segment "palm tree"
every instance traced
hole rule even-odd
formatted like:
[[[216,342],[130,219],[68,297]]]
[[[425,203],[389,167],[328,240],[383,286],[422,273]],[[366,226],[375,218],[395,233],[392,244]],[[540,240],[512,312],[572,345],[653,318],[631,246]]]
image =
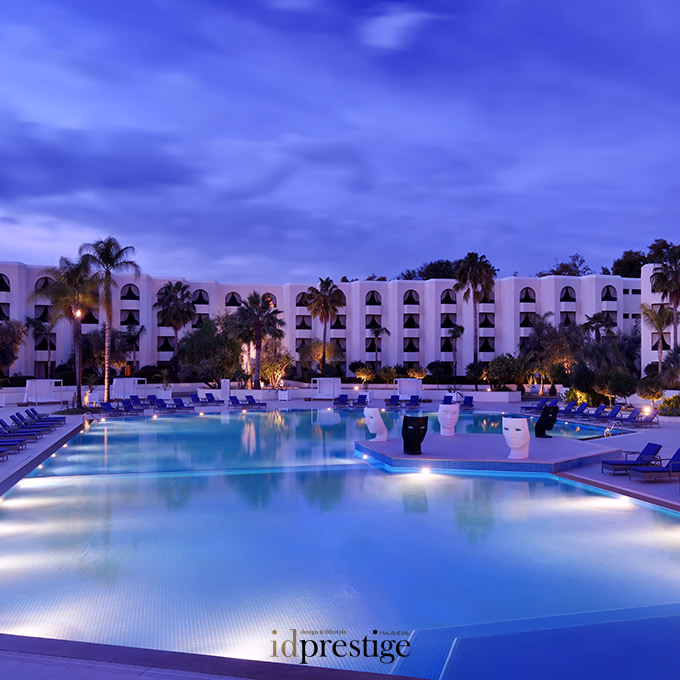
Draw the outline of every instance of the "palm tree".
[[[275,339],[283,338],[283,327],[286,323],[278,317],[282,311],[272,305],[270,298],[262,296],[254,290],[230,318],[237,335],[242,342],[252,344],[255,350],[255,361],[253,371],[253,381],[255,389],[260,387],[260,374],[261,352],[263,340],[268,337]]]
[[[379,338],[384,335],[389,337],[392,333],[387,328],[378,325],[370,330],[371,334],[375,340],[375,370],[377,374],[378,368]]]
[[[79,252],[90,264],[96,270],[95,278],[101,289],[101,295],[100,299],[105,313],[105,346],[104,369],[104,400],[109,401],[109,384],[111,345],[111,332],[113,309],[113,288],[117,286],[113,278],[113,274],[121,272],[132,271],[136,277],[140,275],[141,271],[137,263],[130,259],[135,253],[135,249],[131,246],[121,247],[120,243],[113,236],[90,243],[86,243],[81,246]]]
[[[456,279],[454,286],[456,292],[464,291],[463,297],[466,302],[472,297],[473,305],[474,331],[474,346],[473,363],[478,363],[478,332],[478,306],[482,299],[491,296],[494,290],[495,276],[498,270],[492,266],[485,256],[481,256],[474,252],[469,252],[465,257],[456,261],[454,270]]]
[[[657,352],[658,350],[658,373],[661,375],[663,364],[663,338],[665,329],[671,325],[673,320],[673,312],[669,307],[662,306],[657,310],[646,304],[642,304],[640,308],[643,320],[658,334]]]
[[[181,330],[195,319],[196,311],[191,292],[188,285],[179,281],[174,282],[168,281],[158,292],[156,301],[153,306],[158,310],[158,319],[160,324],[172,327],[174,334],[173,363],[173,371],[176,378],[178,371],[178,356],[179,344],[178,337]]]
[[[601,338],[603,331],[605,335],[612,335],[612,330],[616,325],[615,321],[608,316],[605,312],[598,312],[590,316],[586,316],[587,321],[581,325],[582,329],[593,332],[595,340],[598,344],[601,340]]]
[[[322,347],[322,357],[320,367],[322,371],[326,363],[326,354],[327,334],[328,324],[333,321],[337,314],[338,309],[345,305],[345,296],[336,284],[329,278],[319,278],[319,287],[309,286],[307,293],[307,307],[313,318],[319,318],[323,324]]]
[[[32,317],[26,317],[25,321],[25,325],[33,335],[35,344],[45,341],[47,348],[47,367],[46,378],[52,378],[52,364],[51,360],[52,352],[52,335],[55,324],[48,320],[44,322]]]
[[[45,275],[53,281],[40,290],[40,295],[47,297],[51,305],[51,322],[55,323],[62,318],[66,319],[71,325],[76,378],[76,399],[79,408],[82,404],[82,333],[81,320],[84,314],[89,311],[98,304],[98,282],[92,277],[90,261],[82,256],[77,262],[61,256],[58,266],[45,270]]]
[[[454,376],[457,375],[457,342],[459,338],[463,335],[464,331],[464,326],[458,324],[453,322],[453,325],[449,328],[448,333],[449,337],[453,340],[453,370]]]
[[[664,261],[656,266],[651,278],[652,287],[655,292],[661,292],[663,301],[668,300],[673,310],[673,345],[678,346],[678,332],[680,300],[680,246],[675,246],[668,251],[664,258]]]
[[[143,325],[128,324],[126,327],[126,338],[129,346],[132,352],[132,356],[133,366],[136,366],[136,356],[138,345],[141,339],[146,333],[146,327]]]

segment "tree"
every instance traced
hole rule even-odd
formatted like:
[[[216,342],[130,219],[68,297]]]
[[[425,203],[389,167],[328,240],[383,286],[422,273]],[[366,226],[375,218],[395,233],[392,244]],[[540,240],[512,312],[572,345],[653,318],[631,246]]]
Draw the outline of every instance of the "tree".
[[[449,364],[440,360],[436,360],[429,363],[426,368],[435,380],[438,387],[444,378],[452,376],[451,368]]]
[[[300,361],[309,364],[311,368],[314,363],[320,369],[323,356],[323,342],[317,338],[312,338],[305,343],[298,351]],[[326,358],[331,361],[340,361],[344,356],[344,352],[336,343],[332,343],[326,346]]]
[[[663,352],[664,332],[671,324],[673,320],[673,311],[667,307],[663,306],[657,310],[646,304],[642,304],[640,308],[643,320],[658,334],[657,350],[658,352],[658,374],[660,375],[662,371],[663,361]]]
[[[615,370],[610,375],[608,383],[608,392],[611,397],[623,397],[625,401],[630,396],[636,392],[637,386],[637,381],[633,375],[627,371],[623,370]]]
[[[375,372],[372,366],[365,364],[357,368],[354,372],[356,377],[362,381],[362,388],[364,387],[366,382],[372,381],[375,377]]]
[[[294,364],[294,358],[289,352],[282,350],[279,340],[267,340],[264,344],[262,358],[261,371],[261,375],[267,382],[272,387],[276,388],[281,384],[288,368]]]
[[[477,363],[479,351],[478,344],[478,305],[484,297],[491,297],[494,287],[497,270],[487,259],[484,255],[481,256],[474,252],[469,252],[466,256],[455,263],[455,279],[454,290],[458,292],[463,291],[463,297],[466,302],[472,297],[473,304],[474,332],[474,340],[473,363]]]
[[[378,368],[378,361],[379,343],[379,339],[382,335],[391,336],[391,332],[385,327],[378,325],[377,327],[371,328],[370,332],[372,336],[375,340],[375,365],[376,371]]]
[[[671,389],[677,389],[677,384],[680,377],[680,346],[677,345],[666,353],[661,378],[664,384]]]
[[[33,336],[35,344],[45,342],[47,349],[47,367],[46,378],[52,378],[52,363],[51,359],[52,353],[52,336],[55,324],[49,321],[44,322],[32,317],[26,317],[24,322],[27,329]]]
[[[495,388],[499,388],[509,383],[516,383],[518,372],[518,363],[516,358],[512,354],[505,353],[495,357],[490,361],[486,370],[486,376],[489,383]]]
[[[577,276],[583,276],[595,273],[586,263],[585,258],[576,252],[565,262],[559,262],[555,261],[555,265],[549,269],[537,273],[537,276],[542,277],[552,275]]]
[[[655,292],[661,292],[663,301],[668,301],[673,310],[673,346],[678,346],[678,314],[680,306],[680,246],[674,246],[669,248],[663,260],[655,266],[651,279],[652,287]]]
[[[137,364],[137,353],[141,339],[146,333],[146,327],[143,325],[128,324],[126,327],[126,337],[132,356],[133,365],[136,370]]]
[[[387,384],[392,384],[397,376],[397,372],[393,366],[383,366],[377,374],[377,379],[381,382]]]
[[[473,362],[467,365],[465,372],[466,377],[474,382],[476,392],[478,389],[478,385],[479,381],[483,379],[485,372],[486,368],[484,363],[476,361],[478,362]]]
[[[435,279],[456,279],[455,269],[456,263],[446,259],[442,259],[425,263],[415,270],[408,269],[403,271],[397,278],[408,280],[418,279],[422,280]]]
[[[82,330],[81,321],[83,316],[94,308],[99,302],[98,283],[92,275],[90,261],[82,256],[77,262],[61,256],[58,267],[46,269],[44,274],[52,280],[47,286],[41,289],[40,294],[48,299],[51,305],[51,321],[56,324],[57,320],[64,318],[71,324],[73,348],[76,377],[76,399],[79,408],[82,404]]]
[[[407,373],[408,377],[416,379],[423,379],[426,377],[427,373],[426,369],[418,365],[409,367]]]
[[[307,293],[307,308],[313,318],[319,318],[323,325],[323,334],[322,338],[323,348],[320,367],[323,371],[326,363],[326,355],[327,333],[329,323],[334,320],[340,307],[345,306],[345,296],[335,283],[329,278],[319,278],[319,287],[309,286]]]
[[[10,368],[17,359],[19,350],[28,332],[26,326],[17,320],[7,319],[0,322],[0,370],[8,374]]]
[[[174,282],[168,281],[159,291],[153,307],[158,310],[158,319],[161,324],[172,328],[174,332],[173,363],[173,371],[176,378],[178,371],[179,341],[179,332],[196,318],[196,311],[191,292],[188,285],[179,281]]]
[[[135,249],[131,246],[122,247],[115,237],[109,237],[90,243],[86,243],[81,246],[79,252],[95,272],[94,278],[100,288],[100,303],[105,313],[105,348],[104,371],[104,400],[109,401],[109,382],[111,350],[111,333],[113,309],[113,288],[117,286],[113,274],[131,271],[137,276],[141,275],[141,270],[135,261],[130,258],[135,254]]]
[[[611,271],[615,275],[632,278],[640,278],[642,267],[648,260],[644,252],[635,250],[625,250],[619,259],[614,260]]]
[[[664,239],[656,239],[653,243],[648,246],[647,263],[657,264],[663,262],[671,251],[677,247],[672,243]]]
[[[461,324],[454,323],[448,330],[448,336],[452,339],[453,343],[453,369],[454,375],[457,375],[457,342],[459,338],[463,335],[465,329]]]
[[[238,338],[243,342],[253,344],[255,351],[255,359],[253,373],[253,382],[256,389],[260,389],[260,377],[261,355],[263,341],[267,338],[279,339],[283,338],[283,329],[285,322],[280,318],[281,310],[274,306],[269,298],[253,291],[248,297],[229,318],[229,322],[235,330]]]
[[[661,383],[657,377],[645,377],[638,382],[637,389],[637,394],[643,399],[649,399],[652,403],[652,408],[654,408],[654,402],[664,398],[664,390]]]
[[[108,355],[108,363],[119,371],[126,365],[131,350],[128,341],[127,334],[117,329],[111,328],[108,333],[103,329],[95,329],[83,335],[82,348],[82,363],[83,369],[92,369],[101,377],[105,369]],[[107,335],[108,337],[108,348],[107,345]]]
[[[597,343],[601,341],[602,334],[608,335],[612,335],[612,329],[616,326],[616,322],[612,319],[604,312],[598,312],[590,316],[586,316],[587,321],[580,326],[587,332],[592,332]]]

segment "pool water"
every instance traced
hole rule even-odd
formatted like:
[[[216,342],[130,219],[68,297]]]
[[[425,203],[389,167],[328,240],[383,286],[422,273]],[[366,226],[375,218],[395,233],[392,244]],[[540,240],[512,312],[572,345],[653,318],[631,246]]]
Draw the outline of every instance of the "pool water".
[[[338,628],[359,639],[375,629],[412,630],[679,603],[680,523],[676,515],[545,477],[516,478],[454,475],[387,474],[354,457],[353,441],[367,436],[360,417],[347,413],[300,411],[113,421],[84,432],[5,495],[0,510],[0,632],[270,660],[272,630]],[[375,659],[329,657],[323,665],[379,672],[392,670]],[[481,420],[467,417],[463,427],[483,427]]]

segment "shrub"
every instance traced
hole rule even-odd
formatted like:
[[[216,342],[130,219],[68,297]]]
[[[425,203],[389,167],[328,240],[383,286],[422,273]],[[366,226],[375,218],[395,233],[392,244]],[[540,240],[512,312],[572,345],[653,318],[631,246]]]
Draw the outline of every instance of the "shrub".
[[[408,377],[416,379],[424,379],[427,375],[427,370],[420,366],[414,366],[409,368],[407,373]]]
[[[386,383],[392,383],[397,375],[395,368],[391,366],[385,366],[380,369],[377,375],[377,379],[381,382]]]
[[[375,377],[375,373],[373,367],[369,365],[363,365],[354,371],[357,378],[359,378],[362,382],[362,386],[367,382],[371,382]]]
[[[653,406],[655,401],[663,398],[664,391],[658,378],[654,377],[645,377],[638,382],[637,389],[637,393],[640,398],[650,400]]]
[[[661,415],[668,416],[680,417],[680,395],[674,395],[674,396],[666,398],[662,403],[659,409],[659,412]]]

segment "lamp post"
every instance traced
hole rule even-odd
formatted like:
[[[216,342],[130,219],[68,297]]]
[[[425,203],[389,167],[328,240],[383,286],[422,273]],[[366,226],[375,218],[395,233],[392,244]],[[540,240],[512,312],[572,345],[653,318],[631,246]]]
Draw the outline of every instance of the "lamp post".
[[[78,408],[82,407],[82,354],[81,331],[81,321],[83,314],[81,307],[76,307],[73,309],[74,343],[74,355],[76,379],[76,399]]]

